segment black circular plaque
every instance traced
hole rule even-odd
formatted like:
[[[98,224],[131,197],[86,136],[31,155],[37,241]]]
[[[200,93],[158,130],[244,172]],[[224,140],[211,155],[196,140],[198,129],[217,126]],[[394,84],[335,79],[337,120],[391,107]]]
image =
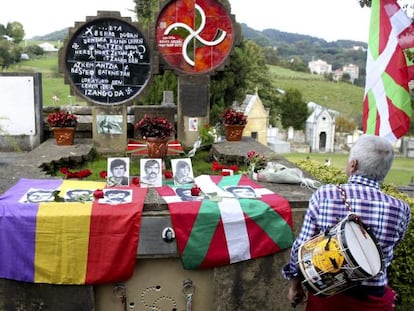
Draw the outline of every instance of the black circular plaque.
[[[150,78],[151,64],[149,45],[141,32],[132,24],[116,18],[98,18],[82,25],[71,37],[65,51],[65,61],[66,73],[77,93],[88,100],[101,105],[109,105],[120,104],[130,100],[142,91]]]

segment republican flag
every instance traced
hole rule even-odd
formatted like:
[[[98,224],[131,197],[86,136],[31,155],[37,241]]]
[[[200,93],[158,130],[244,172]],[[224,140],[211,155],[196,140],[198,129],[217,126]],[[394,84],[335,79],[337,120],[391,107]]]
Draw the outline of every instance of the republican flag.
[[[370,34],[368,47],[366,73],[366,82],[363,106],[363,129],[365,133],[384,137],[392,142],[406,134],[410,126],[411,106],[411,98],[408,85],[409,81],[414,78],[414,71],[406,56],[407,49],[414,47],[414,28],[411,20],[399,6],[395,0],[373,0],[371,10]]]
[[[22,179],[0,197],[0,278],[35,283],[62,284],[96,284],[120,281],[124,281],[131,277],[135,266],[140,226],[144,200],[147,189],[134,186],[132,203],[114,205],[98,203],[96,199],[91,202],[58,202],[22,203],[20,199],[31,189],[60,190],[63,196],[67,190],[74,189],[95,190],[105,188],[105,182],[51,179]]]
[[[260,198],[246,199],[225,198],[219,202],[207,199],[198,201],[181,201],[174,199],[175,193],[173,189],[167,186],[157,189],[161,195],[167,202],[176,236],[177,245],[184,269],[202,269],[225,265],[269,255],[291,247],[294,236],[292,229],[292,213],[288,201],[267,189],[255,183],[244,175],[235,175],[231,176],[209,176],[220,187],[241,185],[254,187],[256,193],[260,194]]]

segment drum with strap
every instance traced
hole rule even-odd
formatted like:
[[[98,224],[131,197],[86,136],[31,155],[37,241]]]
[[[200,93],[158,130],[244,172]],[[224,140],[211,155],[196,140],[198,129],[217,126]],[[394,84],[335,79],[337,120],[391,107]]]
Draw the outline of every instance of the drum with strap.
[[[333,227],[304,243],[298,250],[298,268],[304,278],[303,284],[316,295],[330,296],[348,289],[358,284],[358,282],[369,279],[381,273],[384,269],[384,262],[381,248],[377,240],[362,223],[357,215],[353,214],[349,214],[346,218]]]

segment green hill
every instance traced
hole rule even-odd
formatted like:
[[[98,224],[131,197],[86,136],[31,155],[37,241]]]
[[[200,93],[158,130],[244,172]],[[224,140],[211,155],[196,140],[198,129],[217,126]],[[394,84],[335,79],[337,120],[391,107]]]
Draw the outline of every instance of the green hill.
[[[338,111],[345,117],[350,118],[356,121],[361,117],[362,111],[362,103],[364,92],[364,88],[352,85],[353,84],[342,82],[332,82],[324,80],[322,76],[305,73],[296,72],[288,69],[276,66],[269,66],[273,78],[273,82],[276,87],[285,90],[292,88],[298,89],[301,93],[305,102],[314,102],[327,108]]]

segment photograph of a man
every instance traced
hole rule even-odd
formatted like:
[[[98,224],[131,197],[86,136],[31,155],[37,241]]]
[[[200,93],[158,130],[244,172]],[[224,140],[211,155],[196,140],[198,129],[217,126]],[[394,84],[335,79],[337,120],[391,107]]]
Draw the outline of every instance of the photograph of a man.
[[[54,190],[44,189],[38,189],[30,188],[23,196],[19,201],[21,203],[32,203],[49,202],[54,201],[54,196],[53,194]]]
[[[192,196],[191,193],[191,189],[189,188],[176,188],[175,191],[177,195],[178,196],[179,196],[182,201],[199,201],[204,199],[208,199],[208,196],[201,196],[203,195],[197,196]]]
[[[258,197],[254,189],[250,186],[228,186],[230,187],[226,187],[225,190],[231,193],[237,198],[256,198]]]
[[[191,161],[191,159],[187,158],[185,159],[172,159],[171,162],[173,172],[174,180],[174,184],[177,185],[182,185],[194,183],[194,179]]]
[[[107,182],[108,186],[125,186],[129,185],[129,158],[125,157],[127,158],[108,158],[108,173]]]
[[[71,202],[82,201],[94,201],[93,190],[81,189],[72,189],[67,191],[65,197],[65,201]]]
[[[128,189],[129,190],[117,189],[104,189],[104,198],[99,199],[98,203],[115,204],[120,204],[131,203],[132,201],[132,190]]]
[[[140,162],[140,170],[141,174],[140,179],[140,183],[141,187],[160,187],[162,186],[161,163],[161,159],[141,159]]]

